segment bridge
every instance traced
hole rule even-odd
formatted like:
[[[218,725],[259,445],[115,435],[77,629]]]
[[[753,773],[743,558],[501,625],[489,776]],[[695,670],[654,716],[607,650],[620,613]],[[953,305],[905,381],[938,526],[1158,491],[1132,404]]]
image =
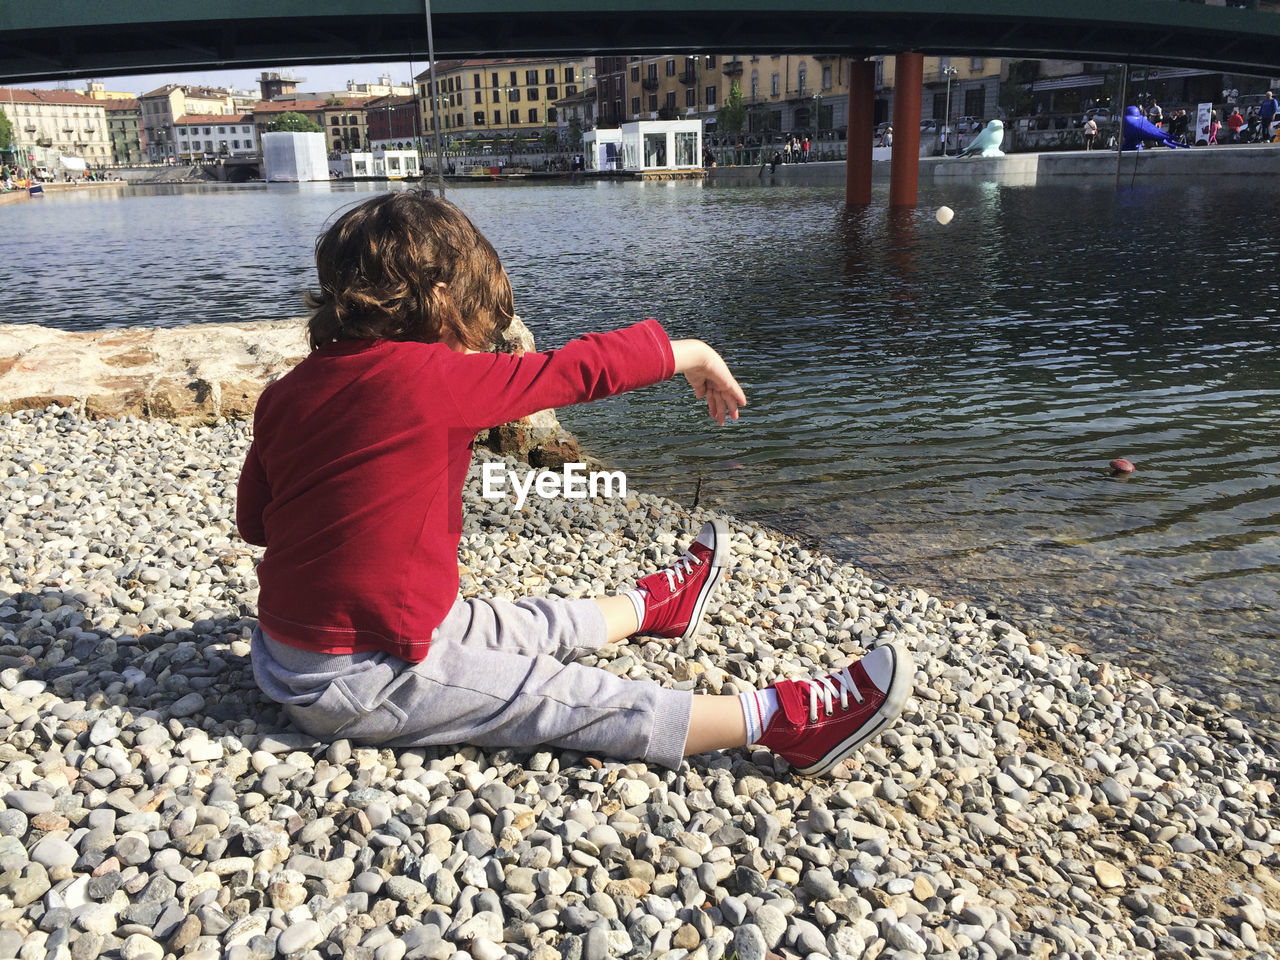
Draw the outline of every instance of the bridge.
[[[793,53],[871,56],[909,51],[932,55],[1075,59],[1192,67],[1252,74],[1280,75],[1280,0],[877,0],[795,0],[786,4],[749,0],[463,0],[433,0],[434,47],[439,58],[569,54],[607,55],[649,51],[696,53]],[[426,64],[428,44],[423,0],[45,0],[0,4],[0,85],[139,73],[414,59]]]

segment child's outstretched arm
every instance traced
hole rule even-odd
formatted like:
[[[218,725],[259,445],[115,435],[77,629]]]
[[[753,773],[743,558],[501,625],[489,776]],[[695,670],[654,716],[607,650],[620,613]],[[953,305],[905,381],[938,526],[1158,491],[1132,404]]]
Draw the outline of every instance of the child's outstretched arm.
[[[698,398],[706,397],[709,415],[723,426],[726,418],[737,420],[739,408],[747,404],[745,394],[718,353],[705,342],[695,339],[679,339],[671,342],[675,364],[675,373],[684,375],[689,382]]]

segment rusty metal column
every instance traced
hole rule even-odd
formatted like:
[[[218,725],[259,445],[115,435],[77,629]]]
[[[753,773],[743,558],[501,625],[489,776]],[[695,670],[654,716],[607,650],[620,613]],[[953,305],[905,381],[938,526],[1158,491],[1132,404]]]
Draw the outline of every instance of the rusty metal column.
[[[847,130],[846,205],[868,205],[871,200],[875,64],[869,60],[850,62]]]
[[[891,157],[890,206],[914,206],[917,200],[920,146],[920,124],[922,108],[923,54],[911,52],[898,54],[895,59],[894,102],[893,116],[894,134]]]

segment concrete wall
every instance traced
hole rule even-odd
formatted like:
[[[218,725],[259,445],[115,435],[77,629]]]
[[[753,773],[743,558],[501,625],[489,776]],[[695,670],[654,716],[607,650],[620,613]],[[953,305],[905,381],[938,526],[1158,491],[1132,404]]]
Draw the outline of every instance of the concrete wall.
[[[1035,183],[1074,177],[1114,178],[1117,170],[1117,153],[1107,150],[1031,154],[1011,154],[998,158],[922,158],[920,162],[920,182],[997,181],[1004,183]],[[1269,176],[1280,178],[1280,144],[1171,149],[1162,147],[1136,152],[1126,152],[1119,160],[1122,177],[1216,177]],[[845,182],[845,162],[832,162],[780,165],[772,175],[767,167],[718,167],[707,170],[707,182],[713,185],[786,184],[802,185],[841,184]],[[873,164],[873,180],[887,180],[891,164],[886,161]]]

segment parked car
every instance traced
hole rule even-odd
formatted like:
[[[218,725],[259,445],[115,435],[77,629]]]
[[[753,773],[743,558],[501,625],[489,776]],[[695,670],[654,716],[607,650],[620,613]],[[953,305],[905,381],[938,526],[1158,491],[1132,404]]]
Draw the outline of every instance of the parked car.
[[[1087,110],[1081,121],[1081,125],[1086,121],[1091,118],[1101,127],[1102,125],[1113,122],[1113,118],[1109,109],[1101,108]]]
[[[962,133],[978,132],[986,125],[980,118],[972,116],[962,116],[957,119],[955,126],[957,130]]]

